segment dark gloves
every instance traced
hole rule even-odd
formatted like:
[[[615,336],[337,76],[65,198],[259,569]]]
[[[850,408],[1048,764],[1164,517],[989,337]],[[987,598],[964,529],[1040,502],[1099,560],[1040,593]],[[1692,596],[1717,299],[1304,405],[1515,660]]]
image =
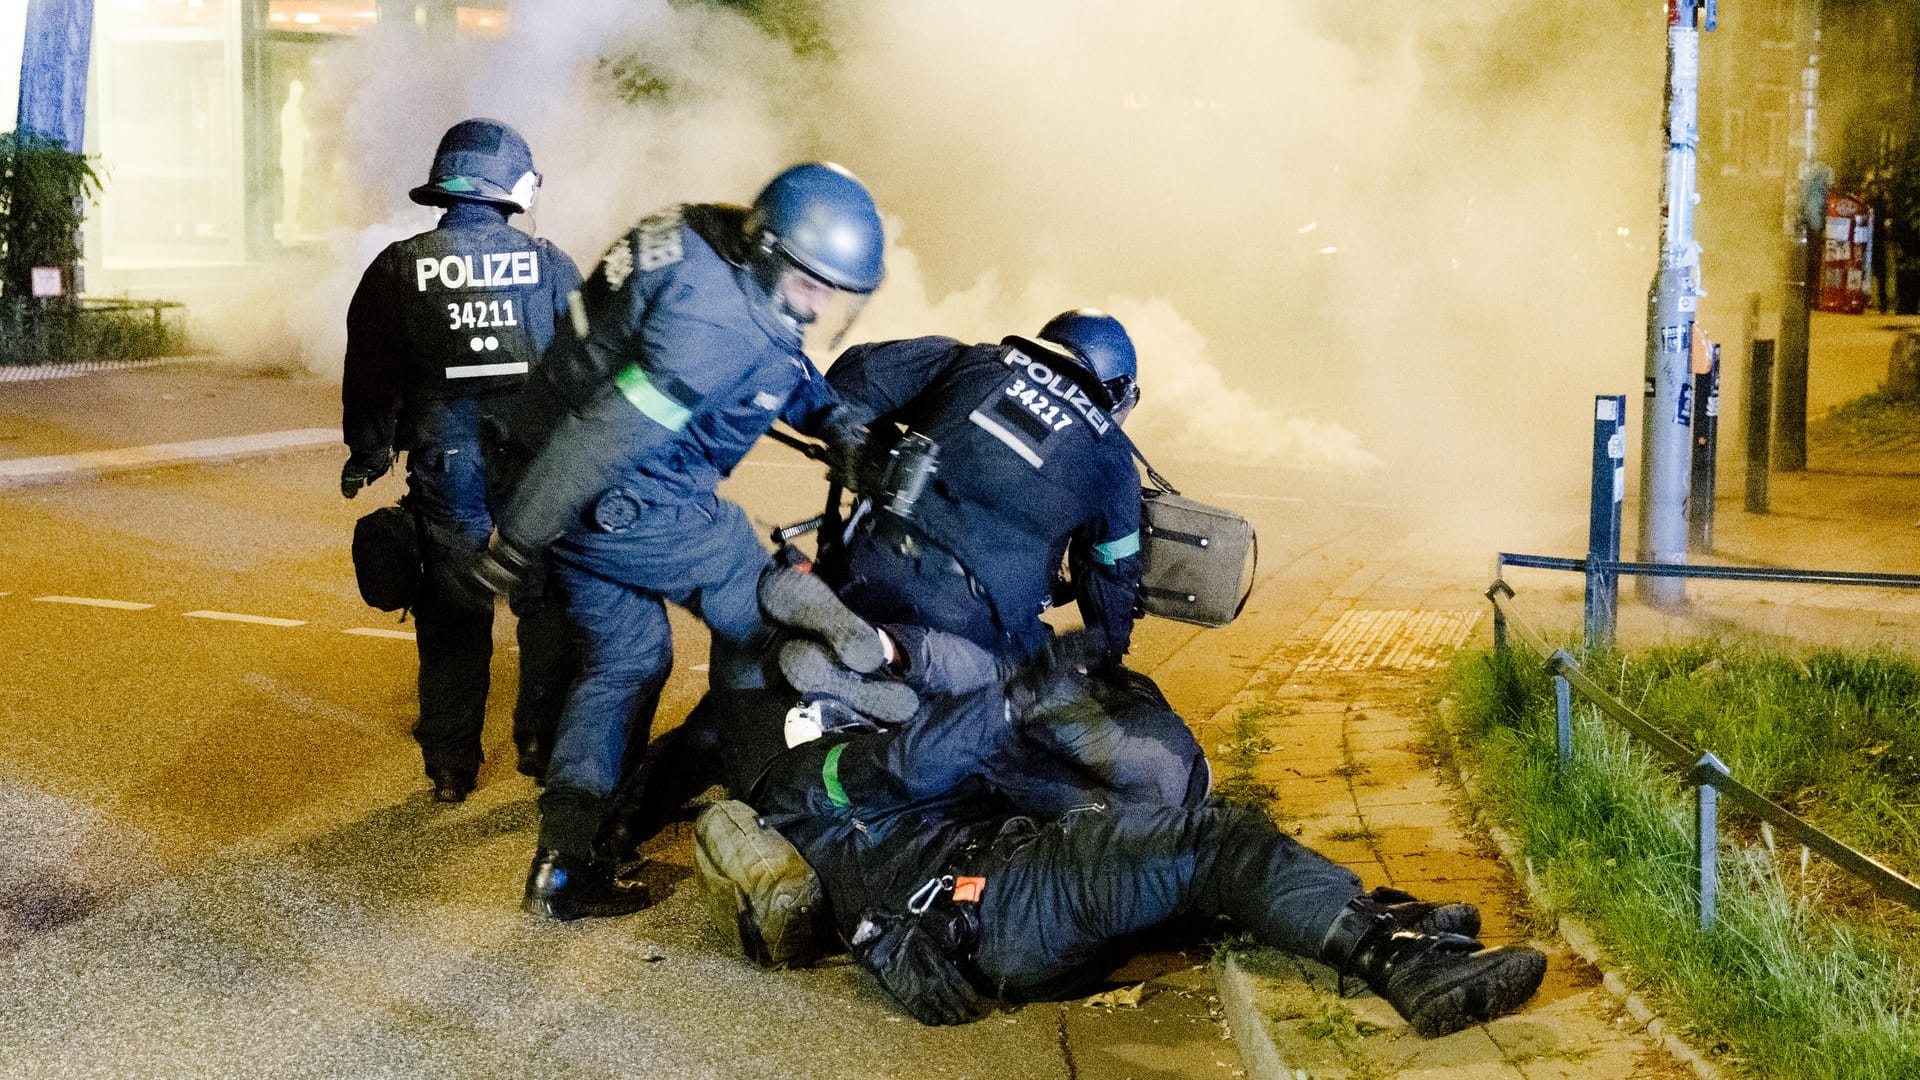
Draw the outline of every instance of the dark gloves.
[[[353,499],[361,489],[377,480],[388,472],[392,465],[394,456],[390,448],[383,448],[372,452],[354,452],[344,465],[341,474],[341,492],[344,498]]]
[[[850,490],[865,493],[870,486],[866,462],[869,431],[865,425],[857,422],[844,409],[835,409],[820,426],[818,434],[825,447],[821,457],[828,467],[830,478]]]
[[[534,566],[534,559],[522,553],[497,534],[492,537],[486,550],[475,560],[462,568],[460,576],[464,583],[479,596],[506,596],[521,586]]]
[[[885,990],[914,1018],[927,1025],[956,1025],[973,1021],[983,1014],[985,1003],[955,964],[945,955],[932,935],[913,917],[870,910],[862,916],[851,943],[854,958],[875,975]]]

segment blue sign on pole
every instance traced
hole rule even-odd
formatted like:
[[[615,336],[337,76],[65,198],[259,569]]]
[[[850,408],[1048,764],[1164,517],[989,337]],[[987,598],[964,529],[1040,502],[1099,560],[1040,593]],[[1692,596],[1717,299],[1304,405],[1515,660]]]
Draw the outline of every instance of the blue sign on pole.
[[[16,128],[30,130],[58,141],[76,154],[83,150],[85,107],[93,16],[93,0],[28,0],[20,77],[20,89]]]

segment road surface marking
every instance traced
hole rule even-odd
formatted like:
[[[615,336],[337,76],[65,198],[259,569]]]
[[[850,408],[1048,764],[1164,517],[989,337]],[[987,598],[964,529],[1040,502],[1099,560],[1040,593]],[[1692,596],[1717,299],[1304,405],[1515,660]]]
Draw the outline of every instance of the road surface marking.
[[[1265,495],[1234,492],[1220,492],[1215,495],[1220,498],[1289,503],[1305,503],[1306,499],[1299,497]]]
[[[1297,666],[1296,672],[1377,670],[1382,669],[1419,670],[1432,668],[1444,655],[1458,648],[1478,623],[1482,613],[1432,610],[1368,610],[1346,611],[1322,637],[1314,652]]]
[[[128,602],[108,599],[62,596],[43,596],[35,598],[35,602],[46,602],[98,607],[125,610],[143,610],[152,608],[154,604]]]
[[[689,670],[696,671],[705,671],[709,670],[709,664],[703,663],[701,664],[691,665]]]
[[[305,625],[305,620],[300,620],[205,610],[196,610],[183,613],[183,617],[257,624],[280,627],[294,627]]]
[[[815,462],[788,462],[754,461],[750,460],[741,462],[743,466],[780,469],[800,469],[812,471],[817,471],[825,468],[822,464]]]
[[[339,429],[300,429],[284,431],[40,457],[0,460],[0,488],[56,481],[97,474],[197,460],[233,458],[300,447],[339,443]]]
[[[412,632],[371,628],[351,628],[343,631],[343,633],[353,635],[414,641],[417,636]]]

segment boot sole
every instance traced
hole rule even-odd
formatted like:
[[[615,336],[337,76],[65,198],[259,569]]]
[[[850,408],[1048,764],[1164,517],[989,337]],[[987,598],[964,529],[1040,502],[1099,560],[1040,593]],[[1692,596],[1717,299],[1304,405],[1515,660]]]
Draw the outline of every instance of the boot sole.
[[[869,674],[879,670],[886,662],[876,628],[849,610],[827,584],[810,574],[786,570],[776,572],[780,577],[770,579],[760,592],[761,606],[770,619],[782,624],[812,631],[828,642],[841,664],[854,671]]]
[[[867,680],[838,666],[823,649],[808,642],[789,642],[779,653],[779,667],[789,684],[801,693],[817,693],[835,697],[859,713],[883,722],[907,723],[919,710],[918,695],[905,683]]]
[[[1526,1002],[1539,988],[1547,966],[1545,955],[1529,947],[1507,946],[1476,953],[1454,969],[1444,983],[1428,991],[1410,1011],[1409,1024],[1421,1037],[1438,1037],[1511,1012]]]

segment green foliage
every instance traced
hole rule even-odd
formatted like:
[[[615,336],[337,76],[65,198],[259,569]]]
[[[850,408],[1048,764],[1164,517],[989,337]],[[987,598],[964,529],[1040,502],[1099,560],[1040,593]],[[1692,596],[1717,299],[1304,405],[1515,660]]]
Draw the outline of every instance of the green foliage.
[[[178,306],[115,304],[42,308],[29,302],[0,300],[0,365],[132,360],[180,354],[186,350],[185,335],[179,324],[166,313]]]
[[[102,182],[86,155],[68,151],[60,142],[27,129],[0,134],[0,249],[0,295],[19,300],[31,297],[30,270],[34,267],[70,267],[79,257],[77,234],[84,217],[84,203],[98,195]]]
[[[1864,898],[1862,888],[1817,860],[1806,870],[1725,802],[1717,927],[1709,934],[1698,930],[1692,794],[1668,766],[1591,708],[1576,703],[1574,767],[1563,777],[1556,769],[1552,683],[1539,664],[1520,659],[1502,679],[1490,656],[1463,659],[1453,670],[1456,751],[1480,777],[1489,812],[1516,837],[1555,907],[1579,913],[1675,1018],[1694,1027],[1696,1043],[1724,1043],[1758,1075],[1802,1078],[1888,1078],[1920,1075],[1920,956],[1913,912]],[[1920,867],[1920,832],[1916,820],[1920,746],[1920,667],[1893,650],[1819,650],[1797,657],[1745,643],[1707,640],[1659,647],[1632,658],[1589,658],[1582,667],[1607,689],[1685,743],[1720,755],[1737,777],[1905,873]]]

